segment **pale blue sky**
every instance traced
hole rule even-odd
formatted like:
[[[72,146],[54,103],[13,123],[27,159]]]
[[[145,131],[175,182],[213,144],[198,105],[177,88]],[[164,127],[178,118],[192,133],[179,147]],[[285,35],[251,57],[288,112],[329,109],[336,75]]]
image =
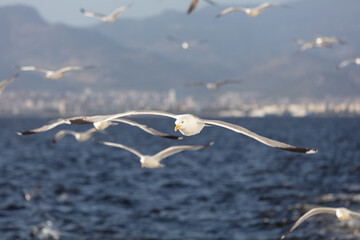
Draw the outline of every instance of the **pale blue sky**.
[[[141,18],[153,16],[163,12],[164,11],[171,9],[185,12],[190,4],[191,0],[56,0],[58,1],[50,0],[0,0],[0,7],[8,5],[21,4],[35,7],[46,20],[52,23],[58,22],[68,24],[66,25],[81,26],[91,25],[99,22],[95,20],[83,17],[79,10],[81,7],[91,11],[107,14],[116,8],[131,3],[135,4],[121,15],[126,18]],[[254,0],[217,0],[216,2],[224,6],[239,5],[247,6],[249,4],[253,5],[266,1]],[[273,0],[272,3],[289,2],[294,0]],[[200,8],[208,5],[207,3],[201,2],[198,7]]]

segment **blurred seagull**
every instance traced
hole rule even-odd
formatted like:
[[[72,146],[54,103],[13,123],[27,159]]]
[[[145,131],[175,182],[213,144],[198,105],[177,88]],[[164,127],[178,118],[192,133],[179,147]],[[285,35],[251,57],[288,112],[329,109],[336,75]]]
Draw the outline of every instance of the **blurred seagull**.
[[[66,135],[73,135],[78,142],[82,142],[87,141],[91,138],[94,133],[98,131],[96,128],[92,128],[84,132],[77,132],[69,130],[62,130],[56,133],[52,142],[54,144]]]
[[[85,67],[79,66],[70,66],[64,67],[60,69],[52,71],[53,70],[49,70],[42,68],[34,66],[15,66],[16,69],[23,71],[37,71],[45,73],[45,74],[44,78],[47,79],[54,79],[52,80],[58,79],[63,77],[65,73],[75,70],[81,70],[94,68],[94,66],[83,66]]]
[[[192,0],[191,4],[187,12],[187,14],[189,14],[196,8],[200,1],[201,0]],[[214,6],[217,4],[211,0],[203,0],[206,2]]]
[[[264,3],[254,8],[233,7],[230,7],[224,10],[219,14],[215,17],[221,17],[229,13],[234,12],[244,12],[250,17],[256,17],[261,14],[262,11],[267,8],[272,7],[286,7],[288,6],[274,4],[268,3]]]
[[[174,154],[187,150],[196,150],[210,146],[214,144],[214,142],[210,142],[209,144],[201,145],[195,146],[197,145],[186,145],[174,146],[167,148],[156,154],[151,156],[142,154],[136,150],[134,149],[121,144],[110,142],[102,142],[100,141],[99,143],[110,146],[121,148],[131,152],[139,157],[140,157],[141,167],[150,168],[160,168],[165,166],[159,162],[162,160]]]
[[[221,80],[215,83],[196,82],[190,83],[186,86],[190,87],[203,86],[205,86],[210,90],[216,90],[221,86],[225,85],[226,84],[237,84],[243,82],[240,80],[229,80],[223,79],[225,80]]]
[[[197,40],[189,41],[183,41],[179,39],[169,36],[167,38],[168,40],[179,44],[182,48],[186,50],[187,49],[194,46],[200,45],[206,43],[208,42],[205,40],[201,40],[195,41]]]
[[[291,229],[280,238],[283,239],[298,226],[307,219],[311,217],[312,216],[319,214],[335,214],[337,218],[341,221],[350,221],[351,218],[355,216],[360,218],[360,213],[354,212],[345,208],[336,208],[324,207],[320,207],[318,208],[314,208],[309,211],[297,220]]]
[[[131,4],[121,7],[118,8],[114,10],[111,14],[107,15],[91,12],[81,8],[80,11],[86,16],[100,19],[101,20],[106,23],[113,23],[117,18],[119,13],[120,13],[124,11],[131,6],[133,5]]]
[[[112,125],[117,125],[116,121],[117,122],[125,123],[126,124],[137,127],[141,129],[150,134],[161,137],[165,138],[176,139],[183,139],[183,137],[175,136],[161,132],[147,126],[128,119],[118,118],[110,120],[102,121],[97,121],[93,122],[94,127],[86,132],[82,133],[79,133],[72,131],[63,130],[58,132],[55,136],[53,143],[55,143],[64,136],[68,134],[72,134],[80,142],[89,140],[93,133],[100,130],[104,130]],[[82,124],[81,121],[74,120],[74,121],[67,119],[59,119],[54,122],[39,128],[27,131],[21,132],[17,132],[18,135],[25,135],[37,133],[47,131],[52,129],[62,124]]]
[[[316,149],[297,147],[261,136],[247,129],[237,125],[218,120],[211,120],[203,119],[191,114],[185,114],[177,115],[170,113],[158,111],[144,110],[137,110],[128,112],[109,115],[87,116],[82,116],[64,119],[59,119],[51,124],[36,129],[16,133],[19,135],[31,134],[48,130],[62,124],[94,124],[101,122],[107,122],[116,119],[129,116],[148,115],[162,116],[176,119],[175,124],[175,131],[179,130],[184,136],[191,136],[200,133],[205,126],[213,125],[228,129],[238,133],[243,134],[260,142],[268,146],[294,152],[310,154],[317,153]]]
[[[33,188],[29,190],[23,189],[23,193],[22,191],[24,197],[26,201],[29,201],[37,195],[40,189],[40,187],[37,187]]]
[[[338,69],[343,68],[351,64],[355,64],[360,66],[360,58],[355,58],[351,59],[348,59],[341,62],[337,67]]]
[[[0,82],[0,96],[1,96],[4,89],[4,88],[16,78],[20,75],[19,74],[15,74],[14,76],[8,79],[4,80]]]
[[[346,43],[342,40],[338,38],[334,37],[317,37],[312,41],[305,41],[301,39],[296,39],[294,40],[296,44],[302,45],[302,48],[301,46],[300,51],[304,51],[304,50],[313,48],[317,47],[330,48],[334,45],[332,44],[344,44]]]

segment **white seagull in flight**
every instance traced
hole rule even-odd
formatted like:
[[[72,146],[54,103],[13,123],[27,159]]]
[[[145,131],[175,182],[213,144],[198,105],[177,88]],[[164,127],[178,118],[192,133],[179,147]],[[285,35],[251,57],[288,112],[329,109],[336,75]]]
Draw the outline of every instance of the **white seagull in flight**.
[[[295,152],[310,154],[317,153],[316,149],[297,147],[261,136],[247,129],[237,125],[218,120],[211,120],[203,119],[191,114],[185,114],[177,115],[165,112],[146,110],[137,110],[128,112],[109,115],[87,116],[83,116],[64,119],[59,119],[51,124],[36,129],[16,133],[19,135],[31,134],[48,130],[62,124],[91,124],[111,121],[115,119],[129,116],[148,115],[152,115],[168,117],[176,119],[175,124],[175,131],[179,130],[184,136],[190,136],[198,134],[206,126],[214,125],[231,130],[235,132],[243,134],[260,142],[266,145],[284,150]]]
[[[215,17],[221,17],[227,14],[234,12],[244,12],[250,17],[256,17],[261,14],[262,11],[267,8],[272,7],[286,7],[282,5],[273,4],[269,3],[264,3],[254,8],[233,7],[230,7],[224,10],[219,14]]]
[[[140,157],[141,167],[150,168],[159,168],[164,167],[164,165],[160,163],[162,159],[164,159],[174,154],[187,150],[196,150],[210,146],[214,144],[214,142],[210,142],[209,144],[201,145],[184,145],[174,146],[167,148],[156,154],[151,156],[149,155],[144,155],[134,149],[121,144],[110,142],[105,142],[99,141],[99,143],[110,146],[121,148],[131,152],[139,157]]]
[[[94,68],[94,66],[70,66],[64,67],[60,69],[56,70],[48,70],[40,67],[32,66],[15,66],[16,69],[23,71],[37,71],[45,73],[44,79],[51,79],[55,80],[63,77],[65,73],[75,70],[81,70]]]
[[[295,39],[295,43],[301,45],[300,51],[304,51],[304,50],[313,48],[317,47],[330,48],[334,45],[332,44],[344,44],[346,43],[342,40],[336,37],[317,37],[312,41],[305,41],[301,39]]]
[[[243,82],[240,80],[228,80],[224,79],[217,82],[213,83],[198,82],[193,82],[188,84],[187,86],[189,87],[204,86],[208,89],[213,91],[218,89],[219,87],[224,85],[227,84],[237,84]]]
[[[4,80],[0,82],[0,96],[1,96],[4,89],[4,88],[16,78],[20,75],[19,74],[15,74],[14,76],[8,79]]]
[[[298,219],[290,230],[281,237],[281,240],[285,238],[287,234],[291,232],[304,221],[312,216],[319,214],[335,214],[337,218],[341,221],[350,221],[351,218],[355,216],[360,218],[360,213],[356,212],[354,212],[345,208],[338,208],[324,207],[320,207],[318,208],[313,208]]]
[[[121,7],[118,8],[114,10],[111,14],[107,15],[102,14],[98,13],[91,12],[81,8],[80,11],[86,16],[94,18],[97,18],[106,23],[113,23],[117,18],[119,13],[123,12],[124,11],[131,6],[133,5],[131,4],[129,4],[129,5]]]
[[[205,40],[197,40],[189,41],[185,41],[169,36],[166,38],[170,41],[174,42],[178,44],[184,49],[186,50],[187,49],[194,46],[200,45],[208,42]]]

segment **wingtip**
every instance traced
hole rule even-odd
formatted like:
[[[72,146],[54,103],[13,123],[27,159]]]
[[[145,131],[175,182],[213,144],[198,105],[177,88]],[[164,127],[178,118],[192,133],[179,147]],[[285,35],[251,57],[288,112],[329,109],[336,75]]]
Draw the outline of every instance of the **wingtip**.
[[[281,240],[285,239],[286,236],[284,235],[282,235],[280,239]]]
[[[316,149],[310,149],[306,151],[306,154],[314,154],[318,152],[318,150]]]

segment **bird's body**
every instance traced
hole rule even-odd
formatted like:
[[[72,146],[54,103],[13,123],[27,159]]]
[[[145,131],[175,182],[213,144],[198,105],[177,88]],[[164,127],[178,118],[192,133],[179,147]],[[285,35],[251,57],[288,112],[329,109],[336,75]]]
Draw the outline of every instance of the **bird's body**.
[[[231,7],[224,9],[221,13],[217,15],[217,17],[221,17],[227,14],[234,12],[244,12],[250,17],[255,17],[259,16],[264,9],[271,7],[284,7],[283,5],[279,5],[268,3],[264,3],[254,8],[233,7]]]
[[[162,162],[160,161],[174,154],[187,150],[196,150],[207,147],[213,145],[213,142],[209,143],[209,144],[193,146],[194,145],[182,145],[169,147],[154,155],[144,155],[142,154],[138,151],[134,149],[121,144],[109,142],[98,142],[106,145],[121,148],[131,152],[139,157],[140,157],[140,162],[142,167],[149,168],[160,168],[165,166],[159,162]]]
[[[286,236],[288,234],[294,230],[296,228],[303,222],[309,218],[315,215],[320,214],[334,214],[341,221],[347,221],[351,220],[352,217],[359,217],[360,219],[360,213],[351,211],[351,210],[344,208],[338,208],[324,207],[320,207],[318,208],[314,208],[309,211],[299,218],[288,232],[281,237],[283,240]]]
[[[338,69],[343,68],[351,64],[355,64],[359,66],[360,66],[360,58],[354,58],[352,59],[348,59],[341,62],[337,67]]]
[[[19,74],[15,74],[14,76],[8,79],[4,80],[0,82],[0,96],[1,96],[4,89],[4,88],[16,78],[20,75]]]
[[[20,67],[16,66],[15,68],[22,71],[37,71],[45,73],[44,79],[50,79],[55,80],[63,77],[65,73],[75,70],[81,70],[93,68],[95,66],[84,66],[86,67],[78,66],[69,66],[56,70],[49,70],[42,68],[34,66],[24,66]]]
[[[187,114],[177,115],[170,113],[159,111],[143,110],[137,110],[123,113],[119,113],[110,115],[84,116],[76,117],[65,119],[60,119],[53,123],[36,129],[22,132],[17,132],[18,135],[22,135],[31,134],[48,130],[61,124],[93,124],[97,122],[111,121],[118,118],[141,115],[151,115],[168,117],[176,119],[175,124],[175,131],[178,130],[186,136],[190,136],[195,135],[201,132],[205,125],[213,125],[221,127],[226,128],[235,132],[243,134],[256,140],[266,145],[284,150],[295,152],[310,154],[318,152],[316,149],[306,148],[297,147],[261,136],[247,129],[237,125],[218,120],[210,120],[202,119],[198,117],[191,114]]]
[[[117,19],[118,15],[119,14],[124,11],[132,5],[133,4],[129,4],[129,5],[117,8],[113,12],[108,15],[101,14],[88,11],[84,9],[80,9],[80,10],[84,15],[88,17],[97,18],[104,22],[105,23],[112,23]]]

